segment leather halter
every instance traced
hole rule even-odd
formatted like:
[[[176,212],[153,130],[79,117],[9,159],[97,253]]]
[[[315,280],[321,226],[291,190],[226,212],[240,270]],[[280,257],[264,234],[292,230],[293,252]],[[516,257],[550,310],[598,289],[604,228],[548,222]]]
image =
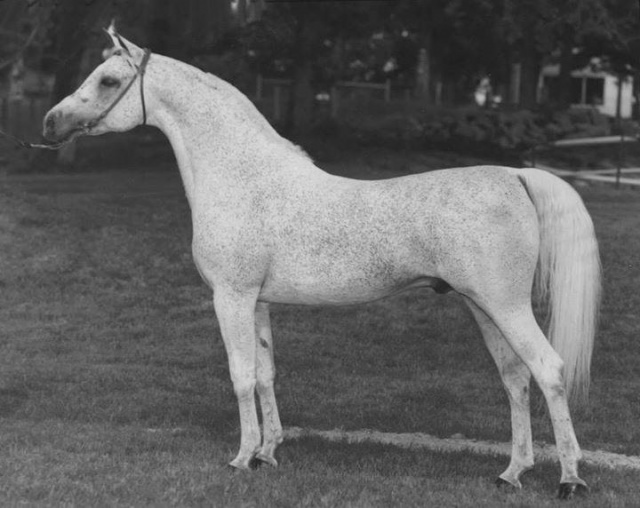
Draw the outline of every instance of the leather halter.
[[[120,92],[111,104],[102,111],[99,115],[83,125],[80,129],[75,129],[72,133],[80,132],[80,134],[86,134],[108,115],[123,98],[131,88],[138,77],[140,84],[140,93],[143,117],[143,121],[141,125],[146,125],[147,119],[146,105],[144,91],[144,77],[147,65],[151,55],[151,51],[146,48],[140,65],[136,67],[136,73],[127,84]],[[0,130],[0,134],[6,137],[22,147],[29,148],[33,148],[50,149],[55,150],[60,148],[73,140],[76,137],[70,137],[65,140],[55,143],[33,143],[22,140],[10,134]]]
[[[149,49],[145,49],[143,58],[140,65],[136,69],[136,73],[122,90],[113,102],[99,115],[84,125],[82,130],[88,131],[94,127],[107,116],[126,94],[132,86],[135,81],[139,76],[140,80],[140,92],[143,116],[143,121],[141,125],[146,125],[147,118],[144,91],[144,76],[147,64],[150,58],[151,53]]]

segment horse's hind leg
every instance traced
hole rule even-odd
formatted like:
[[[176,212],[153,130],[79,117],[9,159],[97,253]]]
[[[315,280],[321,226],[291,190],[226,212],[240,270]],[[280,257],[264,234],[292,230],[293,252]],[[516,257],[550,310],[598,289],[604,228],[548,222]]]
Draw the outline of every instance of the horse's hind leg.
[[[578,475],[578,462],[581,457],[581,452],[574,431],[568,407],[563,378],[563,361],[550,344],[538,326],[529,303],[518,304],[511,301],[500,307],[495,305],[482,305],[483,309],[496,325],[515,352],[528,367],[539,386],[547,402],[554,432],[562,472],[559,496],[563,498],[567,498],[586,488],[586,484]]]
[[[274,385],[275,369],[273,351],[273,345],[270,321],[268,303],[258,303],[256,307],[257,368],[256,373],[256,387],[260,402],[261,408],[263,428],[263,436],[262,447],[256,456],[258,460],[277,466],[277,462],[274,455],[276,447],[283,441],[283,434],[274,391]]]
[[[515,353],[491,319],[469,299],[465,299],[479,326],[486,344],[496,364],[508,396],[511,410],[512,440],[512,450],[510,463],[508,467],[499,477],[496,484],[500,485],[505,482],[519,488],[521,487],[520,478],[522,474],[532,468],[534,464],[534,458],[532,444],[529,397],[529,389],[531,373],[527,367]]]

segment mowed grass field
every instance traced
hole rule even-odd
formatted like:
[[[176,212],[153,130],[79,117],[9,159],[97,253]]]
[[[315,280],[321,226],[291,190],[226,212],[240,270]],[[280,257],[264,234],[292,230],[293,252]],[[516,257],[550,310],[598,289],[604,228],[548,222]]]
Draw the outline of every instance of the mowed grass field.
[[[190,213],[177,171],[146,171],[53,176],[12,176],[0,178],[0,505],[87,506],[554,506],[560,466],[541,462],[525,479],[522,492],[500,492],[492,484],[509,460],[462,453],[447,454],[370,444],[344,445],[309,438],[285,442],[278,451],[279,466],[242,474],[226,468],[239,446],[237,407],[209,291],[192,264]],[[373,429],[396,432],[423,432],[445,437],[459,433],[471,439],[510,440],[509,406],[496,371],[469,312],[457,296],[415,291],[366,305],[336,308],[273,306],[272,314],[278,375],[276,388],[283,425],[307,428]],[[591,407],[574,415],[575,425],[582,447],[640,455],[640,192],[598,186],[579,188],[596,223],[605,273],[605,293],[601,328],[594,355]],[[419,156],[380,151],[327,166],[332,172],[378,178],[456,163],[446,155]],[[583,467],[582,474],[593,490],[581,506],[630,506],[638,503],[640,472]],[[538,397],[534,402],[534,440],[553,442],[549,421]]]

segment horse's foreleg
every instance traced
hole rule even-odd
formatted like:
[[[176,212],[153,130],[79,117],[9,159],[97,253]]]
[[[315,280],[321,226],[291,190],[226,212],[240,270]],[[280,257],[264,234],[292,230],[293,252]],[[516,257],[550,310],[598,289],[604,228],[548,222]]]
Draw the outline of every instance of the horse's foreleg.
[[[568,498],[586,488],[586,484],[578,475],[578,462],[581,457],[581,453],[570,416],[563,378],[563,361],[547,340],[537,324],[530,305],[514,307],[512,303],[501,309],[487,308],[487,312],[515,352],[528,367],[541,389],[548,405],[562,471],[559,497]]]
[[[263,439],[262,446],[255,458],[277,467],[277,462],[274,455],[276,447],[283,441],[283,434],[274,391],[274,385],[275,371],[272,336],[268,303],[257,303],[255,317],[256,322],[257,356],[256,385],[261,407],[263,427]]]
[[[508,395],[511,411],[512,437],[512,450],[510,463],[507,469],[499,476],[498,485],[505,482],[521,489],[520,478],[522,474],[532,468],[534,464],[530,415],[529,390],[531,372],[515,353],[491,319],[469,299],[465,299],[475,318],[481,330],[485,343],[495,362]]]
[[[231,379],[238,402],[241,431],[241,438],[240,449],[237,456],[229,465],[239,469],[250,469],[254,464],[254,458],[260,447],[260,432],[255,401],[256,373],[256,354],[255,311],[257,294],[242,294],[222,288],[214,288],[214,304],[228,358]]]

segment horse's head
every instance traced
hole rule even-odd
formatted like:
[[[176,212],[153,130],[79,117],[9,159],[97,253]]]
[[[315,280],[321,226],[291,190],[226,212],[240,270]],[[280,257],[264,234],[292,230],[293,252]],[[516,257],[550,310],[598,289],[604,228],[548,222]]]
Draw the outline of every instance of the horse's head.
[[[77,90],[52,108],[45,116],[43,124],[43,135],[49,140],[59,142],[71,139],[84,134],[97,135],[107,132],[126,131],[146,121],[146,113],[144,101],[144,92],[141,84],[148,56],[145,51],[117,34],[113,24],[106,30],[113,43],[113,47],[105,51],[106,60],[92,72]]]

